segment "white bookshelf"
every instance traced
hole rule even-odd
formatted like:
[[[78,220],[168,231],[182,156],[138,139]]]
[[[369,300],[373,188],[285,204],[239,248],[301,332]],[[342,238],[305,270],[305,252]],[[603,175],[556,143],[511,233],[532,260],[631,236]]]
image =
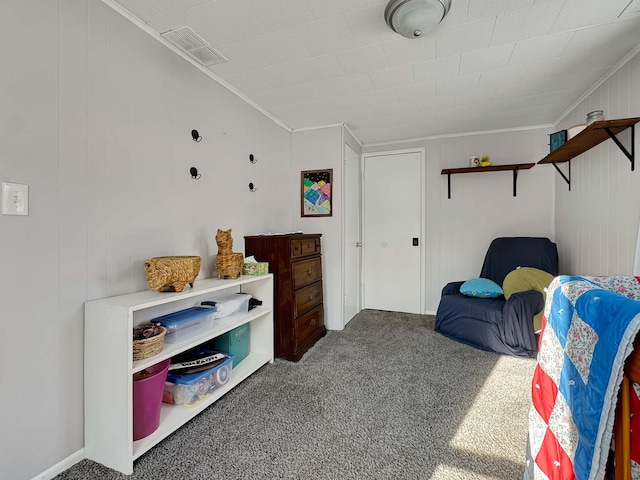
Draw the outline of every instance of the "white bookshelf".
[[[179,293],[161,293],[150,290],[85,302],[85,453],[87,458],[126,474],[133,474],[133,461],[217,400],[265,364],[274,361],[273,274],[261,276],[243,276],[235,280],[206,279],[196,281],[193,287]],[[215,390],[202,401],[191,407],[163,404],[159,428],[147,437],[133,442],[133,374],[159,362],[225,333],[247,322],[251,322],[249,355],[232,372],[230,381],[223,387]],[[215,298],[216,293],[245,292],[262,301],[263,305],[248,312],[217,320],[180,342],[164,344],[163,350],[155,356],[137,361],[132,360],[132,335],[133,327],[164,314],[199,305],[201,301]]]

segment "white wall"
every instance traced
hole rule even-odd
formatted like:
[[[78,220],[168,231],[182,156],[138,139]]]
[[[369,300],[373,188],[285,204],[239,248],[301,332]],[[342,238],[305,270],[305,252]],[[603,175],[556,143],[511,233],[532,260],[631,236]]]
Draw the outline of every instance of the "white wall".
[[[342,275],[340,266],[342,261],[342,170],[343,146],[342,125],[311,130],[297,131],[292,132],[291,162],[292,168],[290,177],[291,185],[289,202],[294,205],[291,222],[292,230],[301,230],[305,233],[322,233],[323,279],[325,322],[328,329],[337,330],[342,329]],[[301,171],[307,170],[329,169],[333,169],[332,202],[333,212],[331,217],[301,217],[300,211]]]
[[[555,218],[557,239],[561,253],[561,270],[569,274],[582,275],[631,275],[633,271],[634,256],[640,216],[640,125],[635,125],[636,163],[635,171],[631,171],[630,162],[612,141],[608,140],[571,161],[571,192],[561,176],[557,175],[555,193],[556,197]],[[557,126],[559,130],[585,121],[587,112],[599,109],[604,110],[605,119],[640,117],[640,54],[636,56],[582,102]],[[629,147],[629,136],[627,132],[620,137]],[[560,166],[566,173],[568,163]]]
[[[0,478],[16,480],[32,478],[83,448],[83,303],[87,300],[146,289],[143,260],[156,255],[191,254],[203,256],[202,278],[211,276],[217,247],[214,240],[216,228],[233,228],[235,251],[243,251],[243,235],[260,231],[290,229],[290,134],[201,73],[97,0],[6,0],[0,3],[2,58],[0,80],[0,181],[29,184],[29,217],[0,216],[0,316],[2,324],[0,351],[2,388],[0,454]],[[189,177],[189,167],[196,166],[203,176],[197,182]],[[199,144],[192,141],[190,133],[195,127],[204,138]],[[250,152],[259,159],[254,166],[248,162]],[[249,180],[259,188],[256,193],[249,193]]]
[[[451,175],[451,199],[447,199],[447,176],[440,173],[443,168],[467,167],[471,155],[489,155],[494,165],[538,162],[548,151],[548,129],[533,129],[520,131],[479,134],[426,140],[394,145],[363,148],[366,153],[420,147],[426,148],[426,222],[425,257],[426,279],[425,303],[427,312],[436,312],[442,288],[447,282],[466,279],[478,276],[489,244],[494,238],[502,236],[541,236],[553,239],[552,217],[553,167],[538,165],[531,169],[519,172],[517,182],[517,196],[513,197],[513,176],[511,171]]]

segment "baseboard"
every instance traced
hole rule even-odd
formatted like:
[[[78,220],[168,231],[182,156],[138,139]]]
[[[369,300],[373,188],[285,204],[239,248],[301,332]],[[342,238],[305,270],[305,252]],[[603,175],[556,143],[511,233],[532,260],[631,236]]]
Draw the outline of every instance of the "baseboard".
[[[436,315],[436,311],[430,311],[428,310],[424,312],[426,313],[424,314],[429,315],[434,315],[434,316]]]
[[[84,447],[76,452],[59,462],[45,471],[35,476],[32,480],[50,480],[56,476],[69,468],[85,458],[85,454]]]

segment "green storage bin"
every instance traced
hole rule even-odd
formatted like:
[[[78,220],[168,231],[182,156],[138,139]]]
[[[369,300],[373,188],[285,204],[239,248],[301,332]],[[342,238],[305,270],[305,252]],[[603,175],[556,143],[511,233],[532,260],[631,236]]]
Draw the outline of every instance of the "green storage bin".
[[[250,347],[250,323],[246,323],[218,337],[214,341],[214,348],[219,351],[232,354],[234,355],[233,368],[239,365],[248,354]]]

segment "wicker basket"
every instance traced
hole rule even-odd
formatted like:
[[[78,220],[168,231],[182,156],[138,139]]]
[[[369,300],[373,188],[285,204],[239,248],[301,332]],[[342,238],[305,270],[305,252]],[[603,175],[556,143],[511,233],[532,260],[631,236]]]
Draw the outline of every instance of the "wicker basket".
[[[159,327],[161,332],[156,335],[148,338],[137,340],[133,340],[133,361],[140,360],[150,357],[159,353],[162,351],[164,343],[164,338],[167,332],[166,327]]]

